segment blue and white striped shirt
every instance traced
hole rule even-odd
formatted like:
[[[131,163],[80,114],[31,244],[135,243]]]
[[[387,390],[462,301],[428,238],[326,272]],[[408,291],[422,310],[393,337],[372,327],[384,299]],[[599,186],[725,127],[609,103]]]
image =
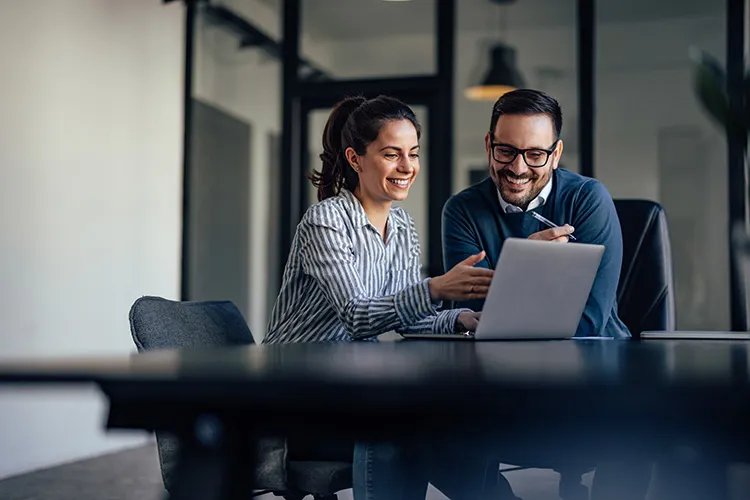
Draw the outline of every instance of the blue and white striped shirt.
[[[359,200],[347,189],[342,189],[340,194],[317,203],[308,209],[297,228],[284,274],[280,293],[273,310],[265,343],[332,341],[363,339],[394,330],[400,333],[453,333],[459,313],[466,309],[438,311],[429,294],[428,278],[423,280],[420,274],[420,246],[413,220],[402,208],[392,207],[388,219],[385,244],[379,232],[369,220]]]

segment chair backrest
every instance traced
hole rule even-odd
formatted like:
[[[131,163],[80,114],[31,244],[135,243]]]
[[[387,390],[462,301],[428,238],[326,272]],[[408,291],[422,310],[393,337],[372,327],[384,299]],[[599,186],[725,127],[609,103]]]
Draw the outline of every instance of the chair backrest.
[[[131,335],[139,352],[158,349],[205,347],[217,347],[235,345],[246,345],[254,343],[250,330],[242,314],[231,301],[179,302],[157,297],[146,296],[136,299],[129,312]],[[171,490],[173,473],[179,450],[179,441],[170,434],[156,431],[156,437],[163,482],[166,489]]]
[[[253,338],[246,321],[235,305],[229,301],[179,302],[157,297],[146,296],[136,300],[130,310],[129,314],[131,334],[139,351],[158,349],[164,349],[198,347],[213,347],[254,344]]]
[[[623,243],[623,259],[617,295],[619,315],[630,331],[634,338],[640,337],[641,332],[651,330],[675,330],[674,287],[672,269],[671,249],[665,211],[661,205],[653,201],[621,199],[614,201],[622,229]]]

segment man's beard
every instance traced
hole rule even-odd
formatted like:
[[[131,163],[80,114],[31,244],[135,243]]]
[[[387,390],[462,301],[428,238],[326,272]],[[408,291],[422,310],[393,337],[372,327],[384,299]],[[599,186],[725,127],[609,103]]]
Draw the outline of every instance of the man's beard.
[[[523,209],[527,208],[531,201],[537,197],[547,183],[551,175],[552,169],[548,170],[541,176],[531,171],[529,171],[522,175],[517,175],[508,169],[496,169],[493,180],[497,187],[500,194],[505,202]],[[519,180],[530,179],[529,186],[525,192],[519,193],[510,190],[508,186],[503,181],[503,176],[515,180]]]

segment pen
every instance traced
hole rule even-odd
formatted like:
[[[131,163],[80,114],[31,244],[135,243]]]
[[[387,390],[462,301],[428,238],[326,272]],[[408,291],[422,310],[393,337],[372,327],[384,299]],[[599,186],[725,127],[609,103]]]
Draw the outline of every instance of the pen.
[[[530,215],[549,227],[554,228],[560,227],[555,224],[538,213],[532,210],[528,212]],[[570,241],[577,241],[573,235],[567,235]]]

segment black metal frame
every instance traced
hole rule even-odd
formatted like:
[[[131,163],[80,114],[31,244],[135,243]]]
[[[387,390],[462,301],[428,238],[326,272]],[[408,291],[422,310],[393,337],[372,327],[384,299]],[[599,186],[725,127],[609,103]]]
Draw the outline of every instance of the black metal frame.
[[[533,168],[541,168],[546,166],[557,145],[560,140],[556,140],[549,149],[535,148],[519,149],[509,144],[501,143],[497,143],[492,139],[493,135],[490,135],[490,147],[494,161],[500,164],[506,165],[514,162],[518,155],[521,155],[523,160],[528,167]],[[544,163],[540,165],[531,165],[525,155],[528,152],[537,152],[546,154]],[[498,160],[496,155],[497,153],[495,148],[498,147],[505,148],[514,152],[513,160],[503,161]],[[493,134],[491,130],[489,134]]]
[[[282,44],[274,40],[260,29],[229,8],[221,5],[206,4],[201,7],[201,12],[207,21],[223,27],[240,37],[240,48],[258,47],[271,57],[281,60],[283,51]],[[306,80],[325,80],[330,78],[325,71],[306,59],[300,58],[299,63],[299,70]]]
[[[733,331],[748,331],[747,317],[748,313],[745,306],[742,273],[738,266],[735,249],[732,243],[732,230],[737,225],[748,227],[748,179],[745,155],[747,139],[744,135],[731,135],[727,135],[728,176],[728,201],[729,225],[728,230],[730,254],[730,293],[731,327]],[[730,106],[740,110],[744,107],[743,82],[745,71],[745,29],[747,13],[744,0],[726,0],[726,64]]]
[[[442,207],[452,193],[453,142],[452,138],[455,29],[455,0],[435,0],[436,17],[437,70],[436,75],[328,81],[299,81],[297,70],[299,64],[301,0],[285,0],[283,9],[282,76],[282,119],[283,125],[281,177],[288,181],[279,197],[282,201],[280,227],[280,255],[288,254],[297,224],[307,203],[307,130],[309,113],[314,110],[329,108],[345,96],[359,94],[370,97],[385,93],[413,105],[424,105],[428,111],[428,129],[432,138],[427,144],[430,161],[430,188],[428,192],[428,274],[437,275],[443,273],[441,230]],[[286,258],[279,262],[278,274],[282,277]]]
[[[596,25],[595,10],[595,0],[577,0],[577,16],[578,20],[577,35],[578,81],[579,121],[578,127],[579,133],[579,157],[580,173],[585,176],[595,177],[594,160],[595,108],[595,29]]]
[[[183,168],[182,191],[182,220],[180,296],[182,301],[189,300],[190,278],[189,267],[190,257],[189,253],[190,229],[189,221],[190,207],[191,147],[193,118],[192,116],[193,70],[196,9],[196,0],[185,0],[184,76],[183,101]]]
[[[281,202],[280,239],[280,255],[287,256],[290,249],[295,225],[299,219],[301,210],[302,184],[303,173],[301,168],[302,152],[300,141],[302,110],[298,87],[297,69],[299,65],[301,16],[301,0],[284,0],[282,12],[282,115],[281,157],[280,174],[282,181],[279,185],[282,192],[277,194]],[[286,258],[280,259],[279,277],[283,275]]]

